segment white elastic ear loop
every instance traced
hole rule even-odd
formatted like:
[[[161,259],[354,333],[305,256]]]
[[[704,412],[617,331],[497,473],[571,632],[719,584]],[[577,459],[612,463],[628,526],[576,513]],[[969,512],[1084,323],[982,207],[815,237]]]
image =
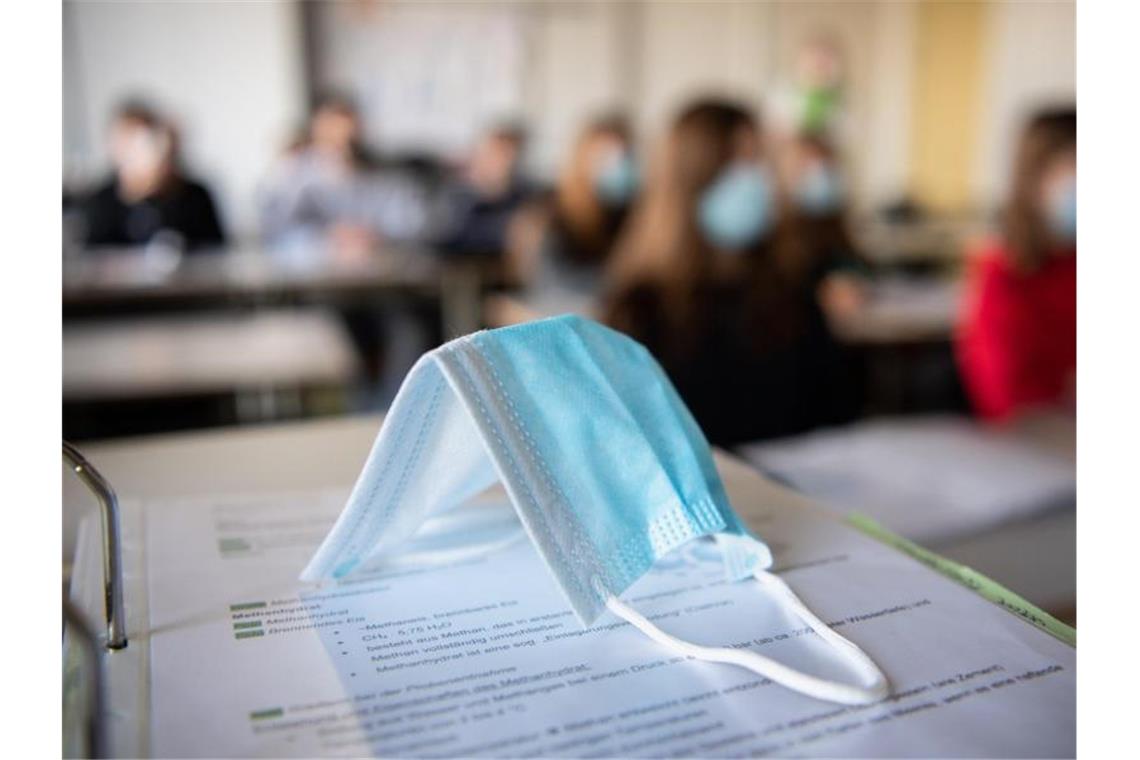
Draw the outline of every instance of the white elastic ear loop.
[[[664,632],[653,623],[615,596],[607,598],[607,607],[653,640],[681,654],[701,660],[738,665],[791,689],[822,700],[852,705],[863,705],[878,702],[888,695],[888,686],[886,677],[870,658],[857,646],[832,630],[806,607],[781,578],[762,570],[756,570],[754,577],[767,588],[780,594],[786,603],[824,640],[850,662],[866,686],[857,686],[827,680],[801,672],[750,650],[703,646],[679,639]]]

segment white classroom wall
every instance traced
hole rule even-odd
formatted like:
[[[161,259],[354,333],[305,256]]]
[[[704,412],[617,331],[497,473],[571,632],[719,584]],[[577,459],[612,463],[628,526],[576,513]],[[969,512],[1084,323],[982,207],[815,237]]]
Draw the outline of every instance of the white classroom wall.
[[[844,137],[856,202],[865,209],[893,200],[906,191],[916,16],[912,3],[883,1],[788,3],[417,3],[388,0],[382,3],[323,3],[316,6],[319,84],[344,86],[359,92],[375,140],[385,149],[419,149],[459,156],[487,124],[503,117],[524,117],[532,131],[531,167],[544,179],[554,176],[583,121],[602,111],[624,106],[646,141],[654,141],[678,106],[693,95],[711,91],[735,95],[774,114],[779,93],[790,86],[796,48],[808,34],[825,29],[841,39],[849,64]],[[90,177],[104,167],[103,138],[108,112],[124,95],[140,92],[171,109],[183,124],[189,165],[217,188],[226,218],[238,232],[253,232],[255,188],[280,145],[303,116],[305,92],[301,14],[297,3],[67,3],[64,16],[65,169],[70,178]],[[973,182],[980,201],[994,203],[1005,185],[1010,144],[1027,107],[1043,100],[1071,98],[1076,85],[1073,3],[992,3],[980,136]]]
[[[807,38],[822,33],[837,41],[844,57],[846,73],[843,110],[839,133],[854,202],[861,207],[872,207],[895,200],[905,189],[908,166],[908,133],[910,122],[914,10],[910,3],[890,2],[810,2],[777,4],[771,31],[774,49],[775,73],[772,89],[777,94],[793,86],[796,53]]]
[[[615,3],[594,5],[578,4],[530,14],[525,21],[530,34],[526,44],[528,66],[523,76],[525,96],[523,106],[534,136],[530,158],[533,170],[545,178],[552,178],[564,162],[582,124],[599,113],[626,107],[634,92],[629,54],[637,45],[636,7]]]
[[[710,6],[697,3],[656,3],[643,6],[644,36],[637,118],[645,131],[659,133],[687,99],[707,93],[717,93],[736,97],[753,106],[761,106],[773,80],[772,39],[774,6],[766,4],[731,4]]]
[[[1016,3],[1006,2],[991,5],[987,57],[989,77],[984,89],[983,120],[975,170],[975,192],[982,202],[992,205],[1000,202],[1007,188],[1013,151],[1018,134],[1024,121],[1037,106],[1052,104],[1076,103],[1076,30],[1075,3],[1024,0]]]
[[[299,17],[294,3],[236,3],[66,2],[64,6],[64,177],[75,182],[90,181],[106,171],[105,138],[109,115],[124,98],[141,94],[173,114],[182,128],[186,163],[216,191],[226,224],[236,235],[250,234],[255,226],[255,191],[272,157],[303,113],[302,56]]]
[[[523,91],[527,34],[525,13],[503,5],[388,2],[382,3],[321,3],[314,8],[318,90],[348,91],[359,101],[367,141],[389,151],[428,151],[448,155],[460,152],[473,140],[478,124],[523,115]]]

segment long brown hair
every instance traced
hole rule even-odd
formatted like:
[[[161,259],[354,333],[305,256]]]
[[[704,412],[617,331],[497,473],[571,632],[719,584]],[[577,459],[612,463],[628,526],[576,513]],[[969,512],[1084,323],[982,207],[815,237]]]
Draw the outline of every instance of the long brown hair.
[[[607,321],[619,329],[626,329],[623,301],[632,290],[649,287],[659,294],[667,330],[679,347],[699,342],[710,286],[726,277],[719,269],[717,253],[698,227],[697,209],[702,193],[734,158],[742,132],[761,136],[759,122],[747,108],[730,101],[702,99],[680,112],[655,158],[640,202],[618,245],[608,270],[604,311]],[[798,267],[786,230],[779,224],[772,233],[738,256],[739,266],[730,276],[752,290],[753,314],[771,328],[757,332],[769,338],[793,326],[796,319],[781,308]]]
[[[1048,255],[1049,233],[1040,208],[1039,197],[1041,182],[1049,163],[1058,156],[1076,149],[1077,116],[1075,108],[1064,107],[1040,111],[1030,119],[1021,135],[1016,154],[1011,190],[1004,216],[1003,232],[1014,264],[1023,271],[1032,271],[1039,267]]]
[[[630,144],[630,129],[624,117],[612,114],[600,117],[589,123],[576,140],[567,162],[558,179],[554,200],[554,221],[571,240],[572,245],[566,247],[565,252],[579,263],[598,264],[610,254],[616,230],[612,222],[613,211],[605,207],[596,191],[591,160],[594,146],[599,139],[616,138],[626,145]]]

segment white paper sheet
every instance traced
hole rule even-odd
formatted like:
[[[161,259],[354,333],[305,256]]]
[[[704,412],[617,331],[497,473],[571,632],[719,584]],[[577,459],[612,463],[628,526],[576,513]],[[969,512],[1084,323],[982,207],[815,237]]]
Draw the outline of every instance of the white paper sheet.
[[[808,605],[876,659],[892,683],[891,699],[862,708],[829,704],[798,695],[738,668],[678,659],[612,616],[583,631],[527,541],[519,541],[488,556],[428,570],[405,562],[358,582],[307,591],[293,580],[343,503],[344,492],[154,505],[147,514],[151,631],[152,754],[159,756],[304,756],[325,755],[450,756],[1071,756],[1075,753],[1075,651],[902,555],[836,522],[801,509],[755,514],[752,523],[775,550],[777,569]],[[822,674],[841,672],[817,637],[763,596],[754,582],[724,584],[714,546],[695,542],[665,560],[623,597],[670,631],[703,643],[741,645]]]
[[[740,447],[739,454],[768,474],[792,485],[795,489],[842,514],[853,511],[868,515],[897,533],[928,546],[936,547],[983,534],[998,526],[1074,507],[1076,499],[1076,461],[1019,435],[1016,430],[991,429],[965,418],[943,415],[923,417],[877,419],[779,440]]]

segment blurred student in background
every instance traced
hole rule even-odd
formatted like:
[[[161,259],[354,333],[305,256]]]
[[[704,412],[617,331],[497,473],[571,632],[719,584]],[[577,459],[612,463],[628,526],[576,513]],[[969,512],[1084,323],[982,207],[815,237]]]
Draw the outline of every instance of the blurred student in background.
[[[433,236],[441,249],[451,254],[500,255],[504,252],[512,217],[531,196],[534,191],[523,171],[527,135],[522,125],[504,124],[489,131],[477,144],[460,176],[445,186],[436,205]]]
[[[829,317],[841,318],[858,309],[865,299],[866,269],[863,259],[847,229],[847,197],[837,155],[832,145],[821,133],[801,132],[789,140],[782,151],[782,176],[789,201],[791,220],[804,260],[805,274]]]
[[[180,160],[177,132],[154,109],[140,101],[131,101],[120,107],[114,116],[109,135],[109,146],[113,175],[79,204],[84,244],[88,246],[122,246],[147,244],[158,236],[175,247],[190,250],[221,245],[225,240],[214,201],[208,189],[185,172]]]
[[[796,48],[791,80],[779,83],[774,89],[770,104],[775,130],[784,135],[805,134],[826,135],[846,138],[849,128],[845,102],[848,67],[846,51],[839,36],[831,30],[819,28],[800,41]]]
[[[1040,112],[1030,120],[1019,141],[1001,238],[988,241],[972,257],[956,348],[963,382],[976,411],[985,418],[1002,419],[1035,407],[1072,404],[1075,399],[1076,341],[1076,110],[1068,108]]]
[[[736,103],[711,100],[688,106],[675,121],[609,269],[603,318],[645,344],[660,361],[711,441],[723,445],[789,434],[847,419],[854,411],[840,361],[779,207],[774,175],[758,123],[749,111]]]
[[[628,124],[622,116],[608,115],[592,120],[578,136],[560,173],[553,196],[533,212],[527,222],[532,226],[523,243],[512,249],[512,269],[520,279],[535,292],[548,294],[557,291],[584,298],[596,296],[604,265],[608,259],[637,193],[639,177]]]
[[[262,234],[272,248],[306,256],[318,250],[349,258],[364,256],[384,241],[410,241],[423,234],[426,221],[425,194],[414,181],[394,171],[381,171],[375,158],[362,146],[360,117],[354,102],[346,96],[332,93],[321,98],[312,112],[306,142],[289,150],[272,171],[262,199]]]
[[[312,112],[305,141],[290,146],[271,175],[262,200],[262,232],[272,254],[304,267],[327,258],[352,264],[367,260],[384,242],[414,242],[425,234],[427,217],[426,193],[420,184],[401,171],[386,168],[363,146],[361,121],[355,103],[345,95],[330,94],[321,98]],[[359,402],[367,408],[388,403],[394,394],[394,387],[417,357],[432,344],[432,325],[413,307],[402,302],[377,301],[340,307],[341,316],[360,354],[373,397]]]

